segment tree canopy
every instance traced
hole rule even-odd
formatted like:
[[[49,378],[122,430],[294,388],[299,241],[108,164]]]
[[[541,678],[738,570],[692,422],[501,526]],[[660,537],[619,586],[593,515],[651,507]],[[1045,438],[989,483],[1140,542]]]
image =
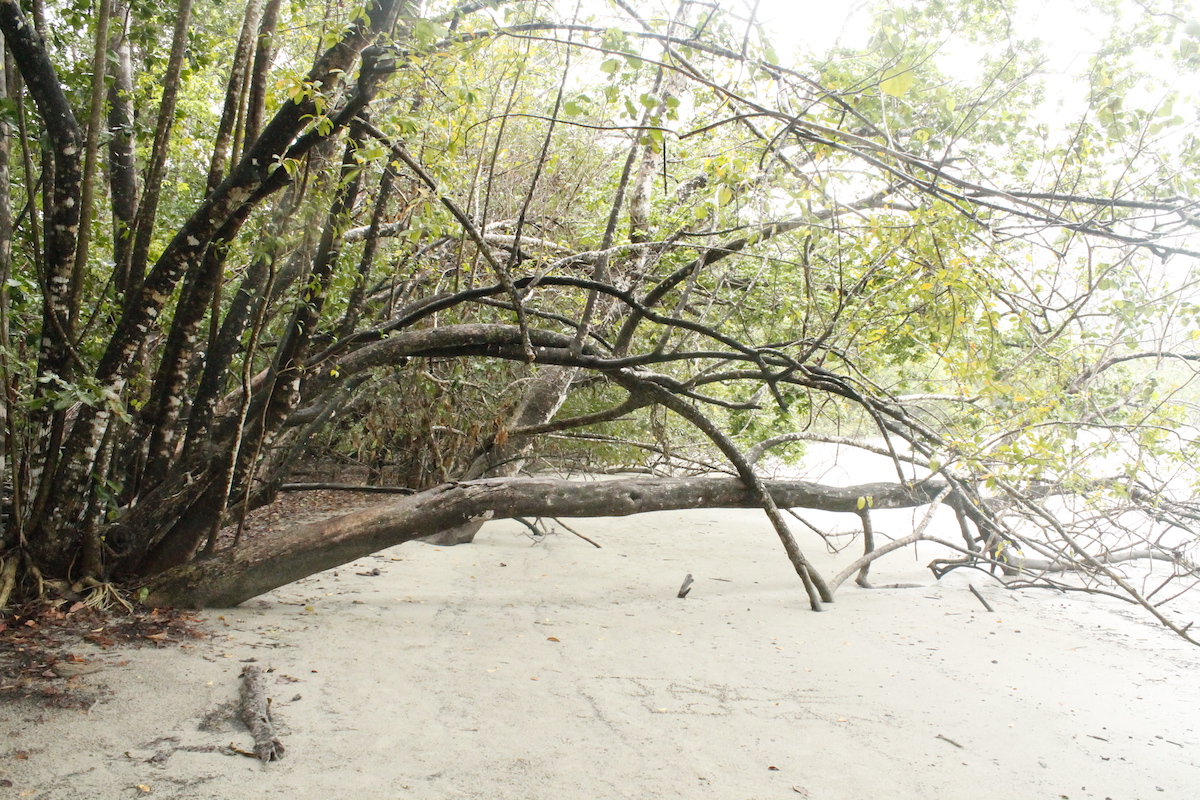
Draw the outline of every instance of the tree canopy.
[[[871,8],[864,40],[794,51],[757,21],[754,4],[673,4],[375,0],[353,7],[181,0],[172,9],[128,0],[0,0],[5,57],[0,140],[0,330],[6,524],[0,538],[0,601],[58,590],[109,598],[115,586],[140,587],[147,602],[233,603],[316,570],[425,533],[467,542],[484,517],[616,514],[702,503],[765,508],[816,610],[854,573],[865,587],[871,559],[931,535],[923,524],[908,537],[877,547],[870,514],[880,507],[952,507],[963,535],[933,570],[988,569],[1011,584],[1113,593],[1140,605],[1183,637],[1191,634],[1161,606],[1196,582],[1195,364],[1199,359],[1196,72],[1200,64],[1200,24],[1183,2],[1089,3],[1093,52],[1069,63],[1021,23],[1024,5],[998,0],[882,3]],[[339,522],[248,543],[220,531],[276,497],[298,463],[318,452],[371,466],[374,478],[415,493]],[[850,442],[892,458],[896,482],[849,488],[762,479],[763,458],[787,461],[806,442]],[[861,517],[865,555],[834,577],[813,570],[779,507],[841,510]],[[600,489],[516,477],[524,467],[653,471]]]

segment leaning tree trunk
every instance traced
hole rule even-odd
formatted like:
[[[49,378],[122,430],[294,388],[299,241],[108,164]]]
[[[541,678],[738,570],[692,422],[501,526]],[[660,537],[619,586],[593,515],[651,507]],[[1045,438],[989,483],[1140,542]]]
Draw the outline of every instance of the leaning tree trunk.
[[[428,534],[488,520],[521,517],[612,517],[655,511],[701,508],[762,508],[761,498],[740,479],[727,477],[668,478],[638,477],[587,483],[552,479],[510,478],[447,484],[333,519],[297,527],[218,552],[214,557],[189,562],[153,577],[148,584],[145,602],[156,606],[205,607],[232,606],[283,585]],[[799,507],[856,514],[860,497],[872,496],[874,509],[917,507],[932,502],[946,486],[939,481],[910,486],[887,482],[838,488],[804,481],[762,481],[764,488],[780,508]]]

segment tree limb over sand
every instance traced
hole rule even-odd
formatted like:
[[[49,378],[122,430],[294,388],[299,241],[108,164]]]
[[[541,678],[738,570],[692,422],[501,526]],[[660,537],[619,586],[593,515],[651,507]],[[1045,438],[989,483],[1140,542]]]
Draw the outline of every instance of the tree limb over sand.
[[[612,517],[655,511],[700,508],[754,508],[762,506],[741,480],[732,477],[664,478],[642,476],[589,483],[541,478],[488,479],[440,485],[429,490],[321,522],[304,525],[169,570],[149,580],[145,602],[155,606],[228,607],[317,572],[344,564],[391,546],[481,519],[503,519],[517,517]],[[873,509],[906,508],[930,504],[946,486],[939,481],[912,485],[876,483],[839,487],[803,481],[773,481],[763,483],[778,507],[798,507],[835,512],[856,513],[861,498],[870,497]]]

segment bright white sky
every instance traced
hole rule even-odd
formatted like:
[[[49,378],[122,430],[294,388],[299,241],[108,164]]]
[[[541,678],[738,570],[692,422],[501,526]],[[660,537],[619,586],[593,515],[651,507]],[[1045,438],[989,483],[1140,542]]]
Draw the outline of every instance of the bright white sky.
[[[864,48],[868,41],[871,14],[878,6],[887,6],[888,0],[710,0],[747,20],[753,11],[773,38],[781,58],[786,58],[786,51],[801,49],[818,53],[838,44],[851,48]],[[1051,60],[1050,72],[1069,70],[1072,61],[1095,50],[1103,31],[1090,30],[1096,24],[1105,24],[1108,20],[1102,15],[1089,14],[1076,9],[1076,0],[1010,0],[1015,34],[1022,38],[1038,38],[1047,44],[1046,51]],[[679,0],[631,0],[634,6],[646,14],[671,17]],[[592,0],[553,0],[566,16],[580,3],[585,10],[592,6]],[[919,0],[897,0],[896,5],[904,6]],[[960,54],[964,61],[971,61],[970,53],[965,50]],[[1125,0],[1136,14],[1135,0]]]
[[[866,46],[871,12],[876,3],[869,0],[813,2],[793,0],[757,0],[757,15],[781,42],[818,51],[837,43],[853,48]],[[1079,12],[1070,0],[1017,0],[1013,17],[1015,33],[1024,38],[1039,38],[1047,43],[1047,54],[1055,61],[1052,70],[1067,69],[1074,59],[1095,49],[1099,38],[1090,28],[1090,23],[1095,17]],[[719,0],[729,7],[736,8],[748,14],[756,0]]]
[[[1040,112],[1049,121],[1074,118],[1087,102],[1086,93],[1080,92],[1076,76],[1088,69],[1088,58],[1100,48],[1112,21],[1109,16],[1080,10],[1084,0],[1011,0],[1013,35],[1024,40],[1041,39],[1045,61],[1041,73],[1046,99]],[[786,61],[788,51],[803,50],[818,54],[837,44],[851,48],[867,47],[872,11],[887,0],[826,0],[822,2],[799,0],[717,0],[747,18],[756,4],[758,17],[774,37],[780,57]],[[969,43],[950,40],[941,45],[935,57],[944,73],[958,76],[968,82],[981,76],[977,50]],[[1126,0],[1128,17],[1148,13],[1133,0]],[[1178,88],[1185,95],[1194,93],[1196,87],[1179,84]],[[1190,13],[1194,10],[1183,5],[1176,13]],[[1147,98],[1145,102],[1151,106],[1156,98]],[[1175,76],[1163,76],[1169,84]]]
[[[1078,119],[1090,99],[1087,92],[1080,87],[1079,76],[1087,71],[1089,57],[1096,52],[1108,34],[1111,16],[1083,10],[1092,0],[1008,0],[1013,36],[1024,40],[1041,39],[1045,61],[1039,75],[1044,91],[1044,102],[1036,114],[1052,127]],[[819,55],[836,45],[858,50],[867,46],[873,12],[891,2],[903,8],[921,0],[714,0],[739,18],[749,19],[752,9],[772,38],[781,61],[786,64],[797,50]],[[975,45],[950,38],[939,45],[935,58],[945,74],[957,76],[967,85],[982,77],[981,53]],[[1160,76],[1167,84],[1174,82],[1182,97],[1175,105],[1176,112],[1190,118],[1194,111],[1191,98],[1197,90],[1173,73]],[[641,12],[668,18],[677,8],[678,0],[630,0]],[[1167,91],[1162,87],[1151,90],[1156,96],[1138,97],[1136,86],[1129,97],[1145,107],[1153,107]],[[596,0],[555,0],[568,16],[580,4],[585,10]],[[1126,18],[1148,13],[1136,0],[1123,0]],[[1193,14],[1195,8],[1181,2],[1174,13]]]
[[[781,43],[791,40],[796,45],[813,50],[822,50],[838,41],[850,47],[865,45],[869,20],[867,3],[834,0],[830,2],[806,2],[794,0],[759,0],[756,15]],[[754,5],[754,0],[723,0],[729,7],[739,7],[748,12]]]

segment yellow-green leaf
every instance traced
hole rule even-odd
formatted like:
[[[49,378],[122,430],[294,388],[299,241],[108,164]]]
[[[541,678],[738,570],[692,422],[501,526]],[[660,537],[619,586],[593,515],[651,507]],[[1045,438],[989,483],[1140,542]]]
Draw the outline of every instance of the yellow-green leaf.
[[[895,97],[903,96],[911,89],[915,82],[915,78],[911,69],[906,67],[896,67],[889,70],[880,84],[880,88],[885,94]]]

